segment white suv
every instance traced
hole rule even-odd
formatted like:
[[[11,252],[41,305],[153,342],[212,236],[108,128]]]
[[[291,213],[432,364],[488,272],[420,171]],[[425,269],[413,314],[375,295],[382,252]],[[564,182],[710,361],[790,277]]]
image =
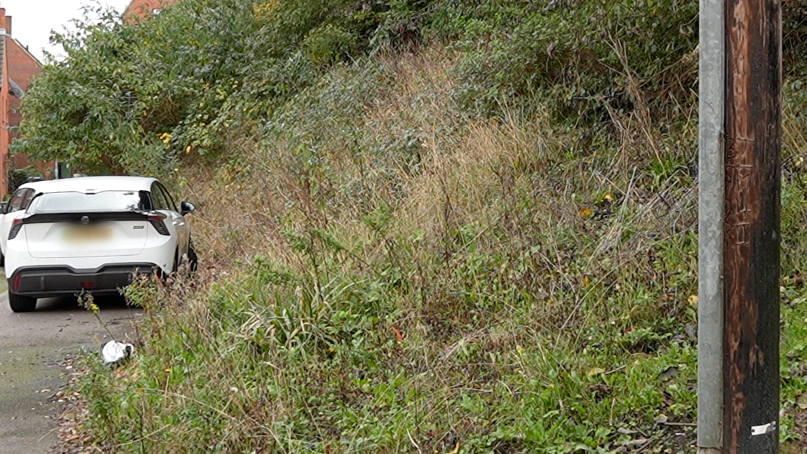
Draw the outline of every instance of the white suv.
[[[106,177],[84,177],[35,183],[35,193],[23,215],[12,217],[7,241],[5,262],[10,306],[14,312],[34,311],[37,298],[65,295],[75,295],[85,291],[94,294],[110,294],[131,283],[135,273],[167,275],[175,271],[183,260],[195,271],[197,258],[190,239],[191,229],[184,216],[194,210],[193,204],[184,201],[177,207],[165,187],[155,178],[110,176]]]
[[[44,183],[43,181],[38,181],[34,182],[30,182],[20,185],[14,192],[6,203],[2,205],[2,209],[0,209],[0,266],[2,266],[7,248],[7,241],[9,232],[14,219],[23,216],[28,206],[36,193],[37,186]]]

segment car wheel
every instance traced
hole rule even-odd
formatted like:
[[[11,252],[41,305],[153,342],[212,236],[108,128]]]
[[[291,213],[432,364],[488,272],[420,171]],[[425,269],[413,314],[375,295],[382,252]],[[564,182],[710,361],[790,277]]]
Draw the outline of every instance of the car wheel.
[[[2,267],[4,266],[5,258],[4,254],[1,251],[0,254],[0,267]]]
[[[187,254],[189,270],[192,272],[196,272],[198,268],[198,256],[191,242],[189,245]]]
[[[13,293],[9,290],[8,294],[10,307],[12,311],[17,313],[24,312],[30,312],[35,310],[37,299],[32,297],[25,296]]]
[[[174,258],[173,265],[171,269],[171,273],[169,273],[169,275],[173,275],[177,273],[179,270],[181,265],[179,253],[179,250],[176,250],[175,253]]]

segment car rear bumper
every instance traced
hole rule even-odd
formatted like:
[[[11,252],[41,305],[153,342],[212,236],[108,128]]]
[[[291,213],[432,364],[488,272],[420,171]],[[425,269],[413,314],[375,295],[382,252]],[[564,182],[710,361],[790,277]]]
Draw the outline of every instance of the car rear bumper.
[[[85,291],[96,295],[109,294],[117,294],[120,289],[132,283],[136,274],[150,275],[160,268],[156,265],[147,263],[134,263],[132,264],[118,264],[106,265],[96,269],[75,269],[69,266],[25,267],[17,269],[9,278],[9,290],[13,293],[21,295],[39,298],[66,295],[75,295]]]

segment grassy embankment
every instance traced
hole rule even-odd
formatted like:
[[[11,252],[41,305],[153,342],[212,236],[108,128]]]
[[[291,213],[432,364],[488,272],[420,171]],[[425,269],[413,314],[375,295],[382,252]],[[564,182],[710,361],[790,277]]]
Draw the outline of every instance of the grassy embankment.
[[[94,444],[112,452],[455,453],[562,453],[628,451],[687,453],[694,437],[696,346],[696,50],[693,44],[693,7],[688,2],[664,18],[677,37],[666,39],[642,18],[624,19],[642,30],[615,35],[600,31],[573,34],[578,6],[561,5],[562,10],[499,11],[525,18],[516,26],[500,27],[496,14],[462,22],[462,31],[432,21],[435,37],[405,50],[381,49],[353,61],[324,66],[313,81],[277,104],[258,121],[251,117],[235,123],[226,155],[182,158],[185,197],[199,203],[192,220],[204,267],[195,285],[177,284],[171,292],[146,285],[130,289],[129,298],[146,308],[142,344],[130,364],[111,372],[88,357],[89,374],[78,384],[88,407],[82,426]],[[795,416],[806,403],[807,294],[802,284],[806,238],[803,99],[794,79],[787,85],[783,185],[783,440],[797,453],[805,423]]]

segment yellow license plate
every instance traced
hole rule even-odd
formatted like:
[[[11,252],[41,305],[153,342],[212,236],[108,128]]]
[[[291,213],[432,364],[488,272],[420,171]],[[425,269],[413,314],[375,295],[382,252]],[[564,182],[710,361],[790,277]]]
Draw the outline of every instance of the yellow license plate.
[[[63,231],[63,238],[66,242],[79,243],[91,242],[105,240],[111,238],[111,231],[108,227],[92,226],[85,226],[81,227],[69,228]]]

